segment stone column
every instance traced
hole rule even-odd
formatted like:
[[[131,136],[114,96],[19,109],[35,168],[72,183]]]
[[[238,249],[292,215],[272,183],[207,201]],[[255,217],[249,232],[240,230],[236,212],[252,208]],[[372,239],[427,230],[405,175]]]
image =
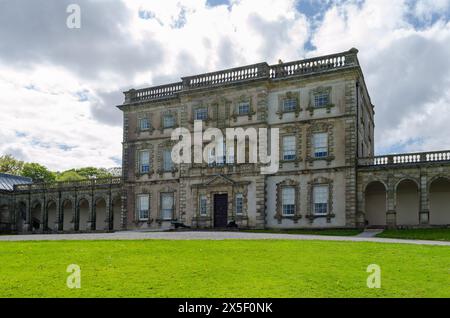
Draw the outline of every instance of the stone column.
[[[392,183],[390,179],[388,183],[387,196],[387,204],[386,221],[386,225],[389,227],[395,227],[396,225],[396,220],[395,199],[395,189],[393,184]]]
[[[63,210],[61,197],[59,195],[59,197],[57,200],[57,214],[55,227],[56,231],[62,231],[63,229]]]
[[[44,196],[41,202],[41,219],[39,228],[39,232],[42,233],[45,231],[45,226],[46,222],[45,217],[46,219],[46,200],[45,196]]]
[[[123,190],[121,196],[121,228],[122,230],[126,230],[127,228],[127,221],[128,217],[127,212],[128,214],[127,203],[127,194],[126,190]]]
[[[104,225],[104,229],[109,231],[112,230],[113,226],[112,219],[113,221],[112,213],[113,213],[112,209],[111,194],[112,193],[109,193],[106,198],[106,208],[105,206],[106,212],[106,219],[104,223],[107,223],[105,224]]]
[[[428,180],[426,175],[422,175],[420,178],[420,188],[419,192],[420,200],[419,221],[420,224],[429,224],[429,191],[428,186],[427,184]]]
[[[27,201],[25,215],[26,215],[22,230],[24,233],[31,232],[32,228],[31,221],[31,198],[29,197]]]
[[[87,223],[86,228],[87,231],[91,231],[95,230],[95,221],[96,215],[95,217],[96,211],[96,202],[94,194],[92,197],[92,201],[89,207],[90,209],[90,210]]]

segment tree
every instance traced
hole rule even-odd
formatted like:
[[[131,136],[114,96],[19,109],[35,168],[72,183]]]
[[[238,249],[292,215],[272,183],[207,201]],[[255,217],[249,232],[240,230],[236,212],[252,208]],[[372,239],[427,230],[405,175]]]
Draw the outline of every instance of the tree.
[[[31,178],[35,182],[50,182],[55,181],[56,177],[55,173],[50,171],[44,166],[37,163],[24,163],[21,173],[22,176]]]
[[[73,170],[68,170],[61,173],[58,173],[56,177],[56,181],[77,181],[81,180],[86,179],[86,178],[80,175],[75,171],[72,169]]]
[[[105,168],[85,167],[83,168],[75,169],[76,173],[78,173],[81,177],[82,175],[85,179],[94,178],[108,178],[112,176]]]
[[[0,173],[6,173],[14,175],[20,175],[24,165],[24,162],[16,159],[11,155],[7,154],[3,156],[0,156]]]

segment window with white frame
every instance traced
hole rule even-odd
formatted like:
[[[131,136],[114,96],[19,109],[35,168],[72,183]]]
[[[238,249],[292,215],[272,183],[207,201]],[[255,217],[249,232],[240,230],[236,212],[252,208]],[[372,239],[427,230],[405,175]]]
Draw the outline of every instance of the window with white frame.
[[[207,196],[205,195],[200,195],[199,198],[199,211],[201,216],[206,216],[207,214]]]
[[[288,98],[283,100],[283,112],[292,112],[296,110],[297,106],[297,99],[293,98]]]
[[[317,215],[324,215],[328,213],[329,188],[327,185],[322,185],[318,186],[314,186],[313,190],[313,194],[314,214]]]
[[[238,104],[238,115],[248,115],[250,112],[250,102],[248,101],[243,101]]]
[[[217,146],[219,148],[216,150],[216,154],[215,158],[216,162],[218,165],[222,165],[225,164],[226,160],[226,143],[222,141],[223,142],[219,142]]]
[[[287,216],[291,216],[295,214],[295,187],[283,187],[282,190],[282,211],[283,215]]]
[[[328,133],[317,133],[313,134],[313,139],[314,157],[317,158],[323,158],[328,156]]]
[[[150,122],[148,118],[140,118],[139,121],[139,129],[143,131],[144,130],[149,130],[150,128]]]
[[[320,107],[325,107],[329,105],[329,93],[327,92],[319,92],[321,93],[316,93],[314,96],[314,106],[319,108]]]
[[[171,171],[173,168],[173,163],[171,155],[171,149],[164,149],[163,152],[163,170],[166,171]]]
[[[149,216],[149,195],[147,194],[141,194],[143,195],[138,195],[137,199],[138,219],[144,221],[144,220],[148,220]]]
[[[161,218],[164,220],[169,220],[173,219],[174,200],[174,196],[173,193],[161,193]]]
[[[227,159],[227,163],[230,164],[234,164],[235,158],[234,152],[235,154],[234,147],[234,142],[230,145],[226,145],[226,147],[227,153],[225,154]]]
[[[290,160],[295,160],[296,158],[296,151],[295,136],[284,136],[282,140],[283,146],[283,160],[289,161]]]
[[[235,198],[236,214],[238,215],[242,215],[243,213],[243,194],[241,193],[237,193]]]
[[[148,150],[144,150],[139,152],[139,169],[140,173],[148,173],[150,170],[150,153]]]
[[[207,120],[208,116],[208,111],[206,107],[201,107],[203,108],[199,108],[195,109],[194,114],[194,119],[197,120]]]
[[[168,114],[169,115],[164,115],[163,120],[163,128],[171,128],[175,126],[175,119],[174,115]]]

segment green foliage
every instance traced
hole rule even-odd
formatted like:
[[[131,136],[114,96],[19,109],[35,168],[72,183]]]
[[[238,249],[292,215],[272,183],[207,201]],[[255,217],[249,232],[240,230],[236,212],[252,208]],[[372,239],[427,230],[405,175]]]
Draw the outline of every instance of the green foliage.
[[[47,169],[46,167],[37,163],[25,163],[23,166],[21,173],[22,176],[31,178],[35,182],[51,182],[55,181],[56,177],[56,174]]]
[[[77,181],[81,180],[86,179],[86,178],[78,174],[76,171],[72,170],[68,170],[61,173],[58,173],[56,177],[56,181]]]
[[[11,155],[7,154],[7,155],[0,156],[0,173],[6,173],[14,175],[19,175],[32,178],[34,182],[72,181],[76,181],[93,178],[108,178],[113,176],[105,168],[87,167],[67,170],[62,172],[53,172],[49,170],[44,166],[37,163],[26,163],[16,159]]]
[[[448,271],[450,262],[450,247],[363,242],[302,241],[284,240],[242,240],[206,241],[195,240],[183,241],[155,240],[136,241],[76,241],[0,242],[0,276],[2,280],[0,297],[201,297],[275,298],[283,297],[450,297],[450,276]],[[67,266],[74,263],[81,267],[81,289],[67,289]],[[366,283],[369,275],[366,271],[370,263],[381,266],[381,289],[369,289]]]
[[[24,165],[24,162],[16,159],[11,155],[7,154],[6,155],[0,156],[0,173],[5,173],[15,175],[20,175],[21,172]]]

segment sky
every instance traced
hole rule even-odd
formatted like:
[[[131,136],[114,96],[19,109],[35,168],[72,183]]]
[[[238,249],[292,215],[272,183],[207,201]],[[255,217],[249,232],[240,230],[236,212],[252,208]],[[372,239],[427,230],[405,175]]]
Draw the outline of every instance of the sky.
[[[11,154],[18,159],[40,163],[55,171],[85,166],[112,167],[121,166],[122,114],[115,106],[122,103],[124,90],[180,81],[179,77],[266,61],[272,65],[280,59],[288,61],[345,51],[355,46],[359,51],[359,58],[375,111],[375,153],[380,154],[450,149],[450,0],[166,0],[0,0],[0,154]],[[80,28],[67,28],[68,4],[79,4],[81,23]]]

